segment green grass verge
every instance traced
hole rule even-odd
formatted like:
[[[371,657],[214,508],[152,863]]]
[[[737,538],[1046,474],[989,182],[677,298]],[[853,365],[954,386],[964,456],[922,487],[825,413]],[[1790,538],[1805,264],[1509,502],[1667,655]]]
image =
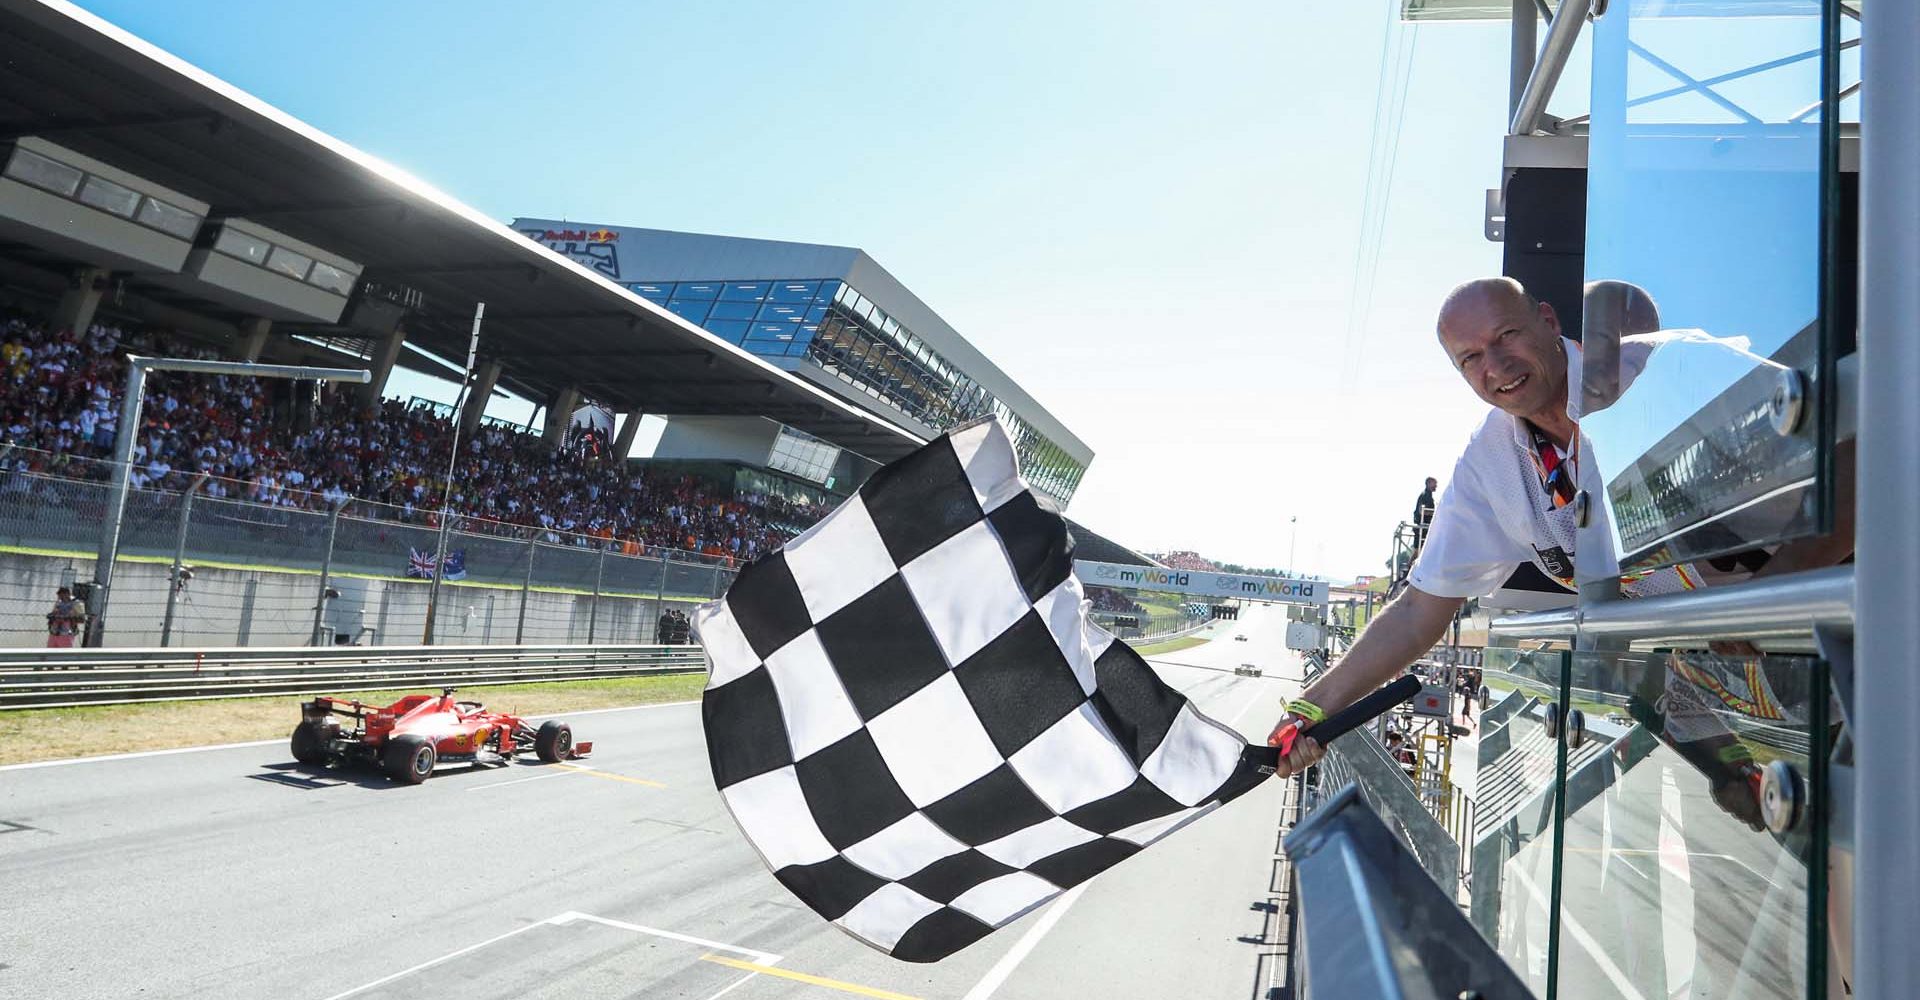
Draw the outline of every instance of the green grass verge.
[[[1144,656],[1153,656],[1182,650],[1203,644],[1210,640],[1202,638],[1185,637],[1144,646],[1136,647],[1136,651]]]
[[[299,720],[299,696],[275,695],[251,698],[0,711],[0,764],[260,740],[287,737]],[[552,715],[595,709],[698,699],[707,677],[704,672],[684,674],[459,688],[460,697],[486,703],[491,708],[526,715]],[[410,692],[409,691],[325,692],[385,705]]]

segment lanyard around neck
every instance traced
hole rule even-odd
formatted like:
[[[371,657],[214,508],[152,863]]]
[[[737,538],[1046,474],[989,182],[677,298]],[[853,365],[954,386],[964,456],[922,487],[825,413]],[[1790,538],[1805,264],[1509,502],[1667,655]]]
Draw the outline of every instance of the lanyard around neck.
[[[1555,446],[1540,429],[1529,421],[1527,425],[1536,451],[1538,469],[1543,486],[1551,498],[1555,510],[1572,502],[1575,494],[1573,479],[1575,460],[1571,450],[1566,460],[1562,460]],[[1575,437],[1577,442],[1578,433],[1576,428]]]

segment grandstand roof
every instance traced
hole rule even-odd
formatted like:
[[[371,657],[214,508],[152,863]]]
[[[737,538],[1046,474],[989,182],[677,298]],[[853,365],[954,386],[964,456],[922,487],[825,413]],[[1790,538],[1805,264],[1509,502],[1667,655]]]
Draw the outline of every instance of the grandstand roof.
[[[212,217],[245,217],[362,264],[367,281],[382,288],[412,290],[425,299],[407,319],[407,341],[446,358],[464,358],[474,303],[486,302],[481,353],[504,361],[501,385],[540,401],[568,384],[611,406],[663,414],[755,415],[776,419],[880,462],[901,456],[921,442],[906,430],[774,367],[507,228],[397,168],[324,133],[76,7],[52,0],[0,0],[0,140],[37,135],[212,204]],[[128,276],[136,292],[198,312],[239,319],[229,308]],[[70,264],[33,247],[9,243],[0,254],[48,267]],[[318,328],[312,332],[353,335],[353,330]]]

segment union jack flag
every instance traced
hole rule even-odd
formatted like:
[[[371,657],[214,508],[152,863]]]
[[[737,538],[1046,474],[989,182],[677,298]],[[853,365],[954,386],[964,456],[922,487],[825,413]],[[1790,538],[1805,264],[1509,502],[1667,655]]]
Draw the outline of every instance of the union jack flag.
[[[433,579],[436,565],[436,558],[434,554],[409,547],[409,563],[406,573],[407,577],[412,578]]]

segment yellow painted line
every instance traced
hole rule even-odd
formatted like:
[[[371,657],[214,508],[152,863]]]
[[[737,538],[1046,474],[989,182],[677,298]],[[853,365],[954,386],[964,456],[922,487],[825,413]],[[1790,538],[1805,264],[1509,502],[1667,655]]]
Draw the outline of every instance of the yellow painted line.
[[[665,788],[669,786],[660,782],[612,773],[593,768],[584,767],[562,763],[557,763],[550,766],[591,776],[657,788]]]
[[[913,996],[807,974],[768,965],[734,959],[710,953],[702,956],[702,960],[746,971],[778,977],[848,993],[887,1000],[920,1000]]]

